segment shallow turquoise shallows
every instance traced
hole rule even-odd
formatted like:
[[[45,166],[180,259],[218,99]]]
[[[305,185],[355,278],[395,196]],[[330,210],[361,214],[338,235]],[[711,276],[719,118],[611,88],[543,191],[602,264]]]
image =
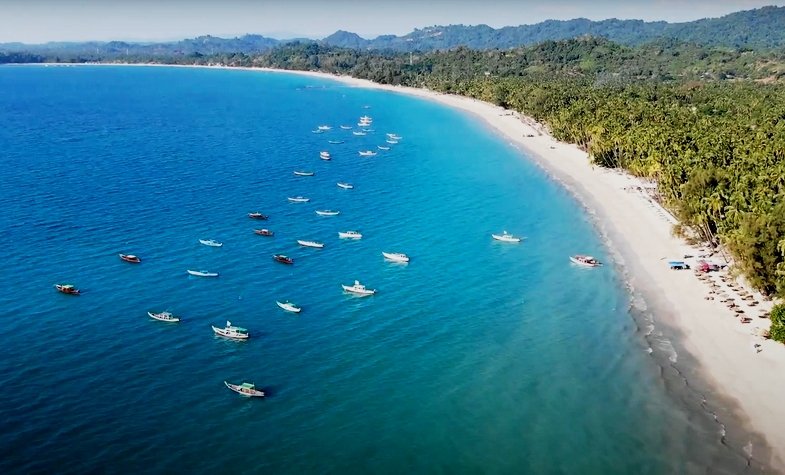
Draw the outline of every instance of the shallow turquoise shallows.
[[[570,195],[475,118],[434,103],[397,94],[353,88],[327,80],[258,72],[150,67],[0,67],[0,254],[4,268],[0,298],[3,360],[0,366],[0,468],[1,473],[569,473],[685,473],[706,467],[738,474],[745,460],[720,443],[719,429],[707,415],[688,409],[668,387],[631,314],[629,295],[591,221]],[[239,343],[215,337],[210,327],[227,321],[250,330],[251,340]],[[264,399],[245,399],[224,387],[225,382],[253,382],[268,394]],[[567,256],[590,253],[611,264],[597,269],[577,268]],[[356,279],[379,292],[368,298],[351,297],[340,288]],[[356,126],[361,115],[373,116],[372,132],[360,137],[338,126]],[[504,230],[526,237],[520,245],[494,242],[490,234]],[[168,310],[183,319],[175,324],[151,320],[145,312]],[[73,283],[84,292],[76,298],[55,292],[54,283]],[[408,253],[409,265],[384,262],[381,251]],[[304,307],[299,316],[281,311],[275,303],[286,298]],[[362,240],[339,240],[338,231],[361,230]],[[187,269],[219,272],[217,279],[188,276]],[[322,241],[324,249],[299,248],[297,239]],[[123,263],[117,253],[137,254],[142,264]],[[293,267],[274,262],[275,252],[292,256]],[[269,214],[269,221],[251,221],[248,212]],[[340,210],[338,217],[317,216],[319,209]],[[220,248],[201,245],[199,238],[224,242]],[[386,144],[387,132],[403,136],[398,144]],[[257,236],[253,228],[272,229],[274,237]],[[310,197],[309,203],[288,203],[296,194]],[[312,177],[295,177],[294,170],[315,171]],[[377,150],[376,157],[359,157],[360,150]],[[335,186],[341,180],[355,185],[350,191]],[[320,124],[333,126],[328,132],[312,133]],[[331,162],[318,159],[322,150],[331,152]]]

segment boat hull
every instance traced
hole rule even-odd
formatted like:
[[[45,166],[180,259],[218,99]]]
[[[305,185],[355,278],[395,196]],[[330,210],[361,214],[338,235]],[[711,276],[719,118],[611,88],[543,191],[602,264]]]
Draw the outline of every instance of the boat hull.
[[[390,253],[382,252],[383,257],[386,259],[394,262],[407,263],[411,260],[410,259],[407,255],[398,253]]]
[[[305,247],[318,248],[320,249],[324,247],[324,244],[322,243],[308,241],[298,240],[297,243],[301,246]]]
[[[200,243],[206,246],[213,247],[222,247],[223,243],[211,240],[199,240]]]
[[[206,272],[200,271],[186,270],[189,275],[200,277],[218,277],[218,273]]]
[[[284,310],[288,312],[295,313],[300,313],[302,309],[291,304],[285,303],[280,302],[276,301],[277,306]]]

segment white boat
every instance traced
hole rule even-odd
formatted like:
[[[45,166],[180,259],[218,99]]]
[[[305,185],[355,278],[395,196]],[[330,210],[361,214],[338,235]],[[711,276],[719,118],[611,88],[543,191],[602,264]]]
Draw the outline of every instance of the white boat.
[[[344,291],[352,293],[357,295],[364,296],[372,295],[376,293],[376,290],[367,288],[357,280],[355,280],[353,285],[347,285],[341,284]]]
[[[336,216],[340,214],[340,212],[339,211],[329,210],[318,210],[317,209],[316,214],[322,216]]]
[[[375,129],[367,128],[362,128],[362,132],[363,131],[367,133],[371,133],[375,131]]]
[[[148,311],[148,315],[152,318],[160,321],[169,322],[179,322],[180,318],[173,315],[172,313],[168,312],[153,313]]]
[[[397,135],[393,133],[389,133],[385,135],[391,140],[397,141],[402,139],[402,137]]]
[[[570,260],[574,263],[582,266],[591,267],[597,267],[603,264],[595,258],[591,256],[585,255],[576,255],[574,256],[570,256]]]
[[[337,186],[344,189],[352,189],[354,188],[352,184],[347,183],[343,182],[339,182],[338,181]]]
[[[217,335],[232,339],[239,340],[245,340],[249,338],[248,330],[240,327],[232,326],[230,321],[227,321],[225,328],[220,328],[213,325],[212,328]]]
[[[376,147],[380,150],[387,151],[391,150],[391,148],[386,146],[378,146]]]
[[[352,126],[348,126],[342,125],[339,127],[344,130],[351,130],[352,128]]]
[[[187,273],[194,276],[203,277],[217,277],[219,274],[215,272],[211,272],[204,270],[187,270]]]
[[[361,116],[359,120],[362,122],[371,122],[373,121],[372,117],[365,115],[363,116]]]
[[[383,257],[388,260],[396,262],[407,263],[411,260],[406,254],[400,253],[392,253],[382,252]]]
[[[365,136],[366,134],[365,132],[361,131],[352,131],[353,135],[358,136]]]
[[[328,125],[321,125],[317,127],[317,130],[325,131],[333,129],[332,128],[332,127]]]
[[[276,304],[282,309],[289,312],[296,313],[300,313],[302,309],[303,308],[299,307],[292,303],[288,301],[283,302],[277,301],[276,300]]]
[[[222,247],[223,243],[210,239],[204,240],[206,239],[199,239],[199,242],[204,245],[212,247]]]
[[[504,230],[502,234],[492,234],[493,239],[504,242],[515,243],[521,242],[521,238],[516,237],[511,234],[507,233],[508,232]]]
[[[325,244],[318,242],[314,241],[302,240],[297,240],[297,243],[302,246],[306,247],[319,248],[323,248]]]
[[[331,156],[329,152],[325,151],[321,151],[323,152],[320,152],[320,158],[323,160],[331,160]]]
[[[367,151],[360,151],[358,152],[360,156],[368,157],[371,156],[376,156],[377,154],[378,153],[370,150],[365,150]]]
[[[339,238],[344,239],[361,239],[363,236],[360,232],[352,230],[347,231],[343,232],[338,232],[338,234]]]
[[[264,397],[264,392],[256,389],[254,384],[245,382],[239,385],[234,384],[224,381],[226,387],[235,392],[243,396],[248,397]]]
[[[398,144],[398,141],[390,139],[389,139],[385,141],[387,142],[385,143],[392,144]]]
[[[328,140],[328,143],[331,144],[341,144],[346,143],[342,140]]]
[[[303,171],[293,171],[294,175],[299,176],[314,176],[315,172]]]
[[[325,132],[326,131],[316,129],[311,131],[313,132],[311,133],[317,134],[321,134]]]
[[[303,203],[311,201],[309,200],[311,199],[302,196],[298,196],[296,197],[287,197],[288,201],[298,203]]]

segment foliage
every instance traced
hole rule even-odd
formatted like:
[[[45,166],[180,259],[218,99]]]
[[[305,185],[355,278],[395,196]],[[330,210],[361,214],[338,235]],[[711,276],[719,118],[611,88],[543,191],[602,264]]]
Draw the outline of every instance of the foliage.
[[[773,307],[770,318],[771,319],[770,336],[773,340],[785,343],[785,305],[781,304]]]

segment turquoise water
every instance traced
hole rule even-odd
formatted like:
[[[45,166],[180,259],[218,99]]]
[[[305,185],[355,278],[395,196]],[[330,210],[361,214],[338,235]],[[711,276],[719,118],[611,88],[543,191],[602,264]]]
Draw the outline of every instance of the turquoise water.
[[[471,117],[427,101],[310,78],[254,72],[166,68],[18,67],[0,69],[0,230],[5,292],[0,295],[4,358],[0,370],[0,469],[3,473],[56,472],[174,473],[631,473],[740,472],[746,460],[720,442],[719,429],[707,415],[689,409],[672,394],[631,313],[628,294],[613,265],[588,271],[569,264],[569,254],[589,253],[611,260],[589,219],[572,198],[512,148]],[[227,321],[250,329],[252,339],[240,344],[214,337],[209,326]],[[245,400],[223,387],[223,381],[253,381],[269,393],[266,399]],[[379,291],[364,300],[343,294],[339,285],[356,279]],[[373,115],[375,132],[361,138],[337,127]],[[384,144],[384,132],[400,133],[404,140],[370,159],[356,153]],[[504,229],[527,238],[518,246],[491,241],[490,234]],[[184,319],[176,325],[149,320],[146,311],[170,310]],[[55,293],[51,285],[58,282],[73,282],[85,292],[78,298]],[[408,266],[385,263],[380,251],[406,252],[413,258]],[[287,297],[305,307],[301,315],[284,314],[274,302]],[[220,272],[218,279],[188,277],[187,268]],[[361,229],[361,241],[338,240],[338,230]],[[323,250],[298,248],[296,238],[325,242]],[[271,261],[277,251],[296,259],[291,268]],[[118,252],[139,254],[140,266],[119,261]],[[276,233],[272,239],[253,235],[253,227],[268,227]],[[245,215],[254,210],[270,215],[268,222],[254,222]],[[200,237],[224,241],[222,249],[199,245]],[[315,209],[340,209],[339,217],[319,217]],[[308,195],[310,204],[289,204],[292,195]],[[293,177],[295,168],[316,171],[315,177]],[[311,133],[321,123],[334,126],[327,134]],[[318,160],[319,150],[330,150],[332,162]],[[337,181],[353,182],[354,190],[338,189]]]

